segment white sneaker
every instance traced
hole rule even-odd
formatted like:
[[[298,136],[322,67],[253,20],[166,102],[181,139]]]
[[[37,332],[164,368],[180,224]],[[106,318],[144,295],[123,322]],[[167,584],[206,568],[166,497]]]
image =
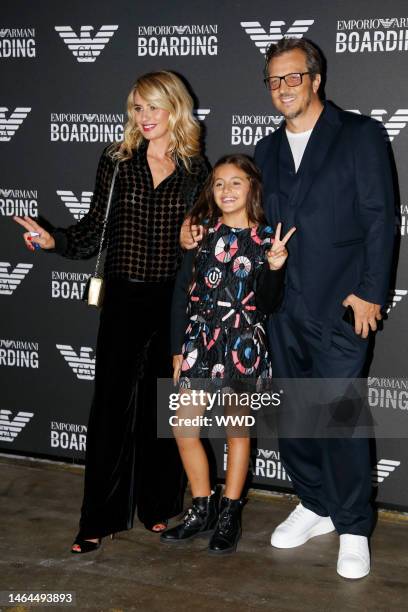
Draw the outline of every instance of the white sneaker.
[[[370,570],[370,554],[368,544],[368,538],[363,536],[350,534],[340,535],[340,546],[337,567],[337,571],[340,576],[351,579],[359,579],[369,574]]]
[[[292,511],[288,518],[277,527],[272,534],[271,539],[271,545],[278,548],[289,548],[296,547],[303,544],[311,538],[317,536],[329,533],[335,530],[335,528],[330,517],[323,517],[316,514],[299,503],[293,512]]]

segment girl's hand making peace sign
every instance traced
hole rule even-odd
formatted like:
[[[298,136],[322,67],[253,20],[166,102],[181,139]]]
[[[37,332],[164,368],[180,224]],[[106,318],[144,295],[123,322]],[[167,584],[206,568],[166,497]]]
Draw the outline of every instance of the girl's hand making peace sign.
[[[288,252],[285,245],[289,240],[296,230],[296,227],[292,227],[281,240],[280,238],[282,226],[282,223],[278,222],[275,234],[271,248],[266,252],[268,262],[270,270],[279,270],[284,264],[288,256]]]

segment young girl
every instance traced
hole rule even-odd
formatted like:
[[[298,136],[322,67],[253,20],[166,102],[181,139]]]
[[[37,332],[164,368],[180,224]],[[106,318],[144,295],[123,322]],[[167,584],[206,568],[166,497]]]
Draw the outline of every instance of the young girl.
[[[277,228],[273,239],[272,230],[266,223],[261,204],[261,181],[259,172],[251,160],[243,155],[230,155],[222,158],[217,162],[205,185],[202,193],[190,214],[191,224],[204,225],[204,237],[199,247],[186,253],[176,280],[172,311],[172,342],[174,382],[179,382],[184,394],[200,379],[205,389],[204,378],[233,388],[242,383],[272,377],[264,325],[267,312],[272,312],[279,303],[283,284],[283,266],[288,255],[285,245],[296,228],[292,228],[280,241],[281,224]],[[192,490],[192,505],[186,513],[182,524],[164,532],[161,537],[162,542],[181,542],[199,535],[212,534],[209,546],[210,554],[221,554],[235,551],[241,532],[241,513],[245,500],[241,498],[249,464],[250,440],[248,435],[229,436],[227,431],[228,455],[225,494],[219,506],[220,486],[211,492],[208,460],[197,430],[180,434],[180,428],[174,428],[179,450]],[[178,417],[203,414],[206,406],[195,407],[191,405],[178,412]]]

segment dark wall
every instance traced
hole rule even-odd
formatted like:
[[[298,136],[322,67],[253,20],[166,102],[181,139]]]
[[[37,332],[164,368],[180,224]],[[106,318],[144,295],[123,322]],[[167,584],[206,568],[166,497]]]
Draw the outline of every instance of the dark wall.
[[[0,389],[0,449],[4,452],[21,452],[81,460],[85,446],[87,417],[92,393],[93,363],[98,314],[78,299],[94,262],[72,262],[50,254],[27,252],[21,239],[21,232],[11,219],[12,214],[38,214],[54,225],[66,226],[73,223],[89,206],[97,160],[106,143],[121,137],[126,96],[135,78],[143,72],[163,68],[177,71],[187,79],[195,95],[198,114],[205,127],[207,155],[212,162],[228,151],[252,152],[257,140],[277,127],[282,122],[262,84],[263,54],[266,43],[287,34],[310,37],[324,50],[328,63],[327,97],[344,108],[368,114],[383,122],[391,144],[400,181],[399,263],[389,304],[389,317],[378,336],[370,382],[372,403],[386,411],[407,411],[407,245],[406,241],[408,137],[408,85],[406,75],[408,52],[408,16],[406,1],[318,1],[281,3],[268,0],[190,3],[157,1],[138,3],[127,0],[58,3],[44,0],[40,3],[19,1],[3,7],[0,34],[1,95],[0,104],[0,145],[2,175],[0,181]],[[408,508],[408,453],[404,430],[400,438],[377,441],[377,461],[382,462],[374,474],[380,502]],[[266,441],[258,450],[255,482],[273,487],[291,485],[280,466],[278,450]]]

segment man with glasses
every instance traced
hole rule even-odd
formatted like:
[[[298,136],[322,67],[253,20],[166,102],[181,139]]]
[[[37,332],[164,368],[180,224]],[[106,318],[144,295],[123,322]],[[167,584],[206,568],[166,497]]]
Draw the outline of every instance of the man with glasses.
[[[369,334],[375,331],[387,296],[393,247],[394,206],[392,180],[387,147],[379,125],[368,118],[345,112],[319,98],[323,69],[322,57],[316,47],[305,39],[285,38],[266,49],[265,82],[275,107],[286,118],[282,127],[256,144],[255,159],[263,174],[265,211],[272,228],[281,220],[285,229],[296,226],[287,263],[285,295],[280,311],[271,317],[270,332],[273,375],[278,378],[356,378],[361,377],[366,360]],[[348,578],[361,578],[371,571],[368,539],[373,527],[373,511],[371,505],[371,466],[368,439],[347,437],[337,438],[314,438],[305,433],[305,438],[281,438],[279,443],[283,463],[293,482],[300,504],[272,533],[271,544],[279,548],[293,548],[313,537],[336,530],[341,537],[337,569],[339,575]]]

